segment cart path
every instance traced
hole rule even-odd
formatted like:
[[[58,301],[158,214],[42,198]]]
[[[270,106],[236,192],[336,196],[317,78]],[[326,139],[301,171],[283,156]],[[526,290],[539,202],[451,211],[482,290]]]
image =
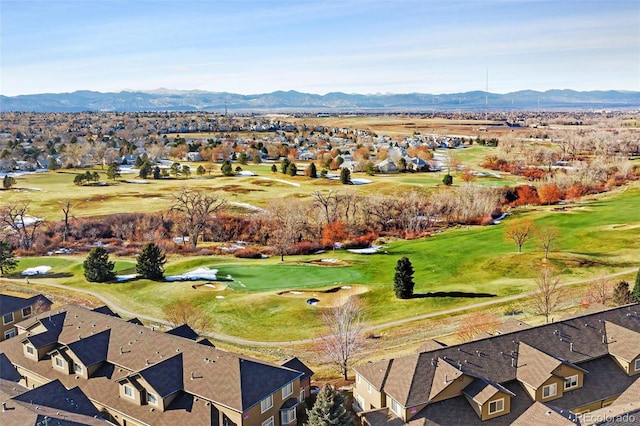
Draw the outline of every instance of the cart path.
[[[483,302],[415,316],[380,324],[364,327],[363,332],[370,332],[381,329],[403,325],[412,322],[447,315],[459,313],[464,311],[478,309],[496,304],[514,301],[532,296],[536,292],[534,290],[528,292],[500,298],[496,298]],[[225,342],[241,345],[271,347],[280,347],[290,345],[308,344],[320,341],[321,337],[287,341],[259,341],[202,330],[197,330],[203,337],[210,337]],[[130,311],[118,305],[100,293],[90,290],[71,287],[59,284],[42,282],[39,278],[34,284],[49,287],[75,291],[93,296],[114,310],[124,315],[168,326],[170,324],[165,320]],[[612,278],[636,272],[637,267],[598,277],[599,278]],[[557,287],[561,288],[592,281],[596,278],[589,278],[562,283]],[[1,281],[12,282],[23,285],[19,280],[0,278]]]

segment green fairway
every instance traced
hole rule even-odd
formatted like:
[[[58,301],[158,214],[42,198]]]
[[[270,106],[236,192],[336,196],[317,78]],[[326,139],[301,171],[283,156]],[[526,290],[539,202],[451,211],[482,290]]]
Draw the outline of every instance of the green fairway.
[[[502,225],[480,227],[459,227],[422,239],[389,242],[378,254],[364,255],[341,250],[311,256],[286,256],[284,263],[277,257],[265,259],[237,259],[229,256],[171,257],[166,269],[167,276],[183,273],[201,267],[216,269],[226,288],[219,291],[192,288],[193,282],[155,282],[144,280],[110,284],[87,283],[82,274],[82,256],[56,256],[20,259],[18,272],[30,267],[45,265],[52,266],[51,277],[31,278],[32,282],[49,281],[103,293],[123,308],[161,318],[163,308],[175,300],[187,300],[209,312],[215,331],[243,337],[272,340],[309,338],[320,331],[319,314],[323,308],[306,305],[304,298],[287,298],[276,294],[283,290],[321,290],[343,285],[363,285],[369,290],[361,295],[367,320],[375,324],[489,300],[486,295],[507,296],[533,290],[535,277],[542,264],[543,252],[535,238],[524,244],[523,253],[517,253],[516,245],[504,239]],[[562,274],[562,282],[578,280],[637,266],[640,253],[640,184],[601,196],[598,200],[563,206],[540,207],[526,213],[515,211],[515,215],[525,214],[535,219],[537,225],[554,225],[560,230],[561,236],[548,261]],[[403,256],[408,256],[414,267],[415,293],[440,292],[464,292],[466,297],[422,297],[398,301],[393,294],[393,278],[396,261]],[[116,258],[116,271],[128,274],[134,272],[135,259]],[[317,266],[308,262],[336,258],[342,266]]]

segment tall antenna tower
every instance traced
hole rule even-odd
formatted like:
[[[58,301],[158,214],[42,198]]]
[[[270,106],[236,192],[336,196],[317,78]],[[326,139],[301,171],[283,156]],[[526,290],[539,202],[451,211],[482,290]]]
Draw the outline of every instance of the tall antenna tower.
[[[488,69],[487,67],[486,74],[486,81],[485,100],[485,120],[487,120],[488,116],[488,74]]]

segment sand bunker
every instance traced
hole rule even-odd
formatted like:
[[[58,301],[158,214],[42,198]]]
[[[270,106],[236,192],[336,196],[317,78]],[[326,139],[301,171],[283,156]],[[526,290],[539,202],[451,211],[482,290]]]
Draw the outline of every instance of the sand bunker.
[[[207,282],[208,283],[200,284],[195,284],[191,286],[193,289],[200,290],[213,291],[217,292],[222,291],[227,289],[227,286],[219,283],[215,283]]]
[[[286,297],[300,299],[300,301],[306,303],[311,306],[324,307],[333,307],[338,306],[346,301],[349,296],[357,295],[367,292],[368,288],[364,286],[354,285],[336,286],[326,290],[288,290],[277,293],[278,295]]]

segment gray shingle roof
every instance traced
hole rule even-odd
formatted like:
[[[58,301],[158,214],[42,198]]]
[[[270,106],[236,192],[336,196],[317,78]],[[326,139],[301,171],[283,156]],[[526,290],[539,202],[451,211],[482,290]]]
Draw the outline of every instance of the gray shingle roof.
[[[52,305],[52,303],[49,299],[42,295],[38,295],[28,298],[23,298],[4,294],[0,294],[0,315],[4,315],[8,313],[15,312],[22,309],[33,305],[39,301],[43,303],[48,306]]]
[[[50,313],[51,320],[47,314],[38,315],[40,322],[51,329],[43,333],[29,336],[29,340],[41,340],[71,347],[85,344],[81,341],[109,329],[106,361],[114,366],[109,372],[100,367],[97,374],[110,375],[109,386],[117,386],[115,381],[133,372],[140,372],[182,353],[182,380],[185,392],[220,404],[240,412],[258,403],[267,396],[299,377],[302,373],[264,361],[224,351],[189,340],[127,322],[121,319],[71,305],[67,305]],[[19,340],[13,344],[10,339],[0,343],[0,353],[5,348],[13,348],[6,352],[12,362],[28,363],[30,369],[46,376],[51,375],[51,361],[47,360],[36,363],[24,358]],[[92,383],[102,383],[94,390],[99,400],[106,391],[105,384],[99,380],[89,379],[84,386],[93,386]],[[118,389],[109,392],[115,393],[114,404],[118,404]],[[155,418],[150,414],[140,413],[140,415]]]
[[[433,349],[427,352],[357,366],[354,370],[378,390],[384,392],[406,407],[428,403],[431,398],[442,390],[444,379],[459,373],[486,380],[497,385],[503,385],[520,379],[533,385],[543,383],[559,365],[563,364],[586,371],[583,388],[567,392],[564,397],[553,401],[562,409],[574,408],[607,397],[606,392],[612,392],[610,396],[619,394],[631,384],[624,371],[608,356],[611,345],[607,343],[607,328],[612,329],[624,328],[633,337],[640,332],[640,316],[637,312],[639,304],[573,318],[555,323],[525,329],[459,345]],[[425,409],[429,413],[439,413],[437,406],[447,407],[454,402],[447,400],[429,405]],[[520,389],[520,394],[511,401],[517,405],[525,399],[531,401],[524,390]],[[420,415],[421,419],[433,419],[427,415]],[[608,386],[611,381],[617,382],[614,386]],[[506,419],[515,417],[499,416]],[[470,408],[463,396],[462,400]],[[633,351],[639,348],[634,346]]]
[[[106,360],[111,330],[105,330],[97,334],[91,335],[71,343],[67,346],[80,360],[85,366],[89,367]]]
[[[183,379],[183,354],[181,353],[142,370],[139,373],[153,388],[163,398],[176,392],[184,388]]]

